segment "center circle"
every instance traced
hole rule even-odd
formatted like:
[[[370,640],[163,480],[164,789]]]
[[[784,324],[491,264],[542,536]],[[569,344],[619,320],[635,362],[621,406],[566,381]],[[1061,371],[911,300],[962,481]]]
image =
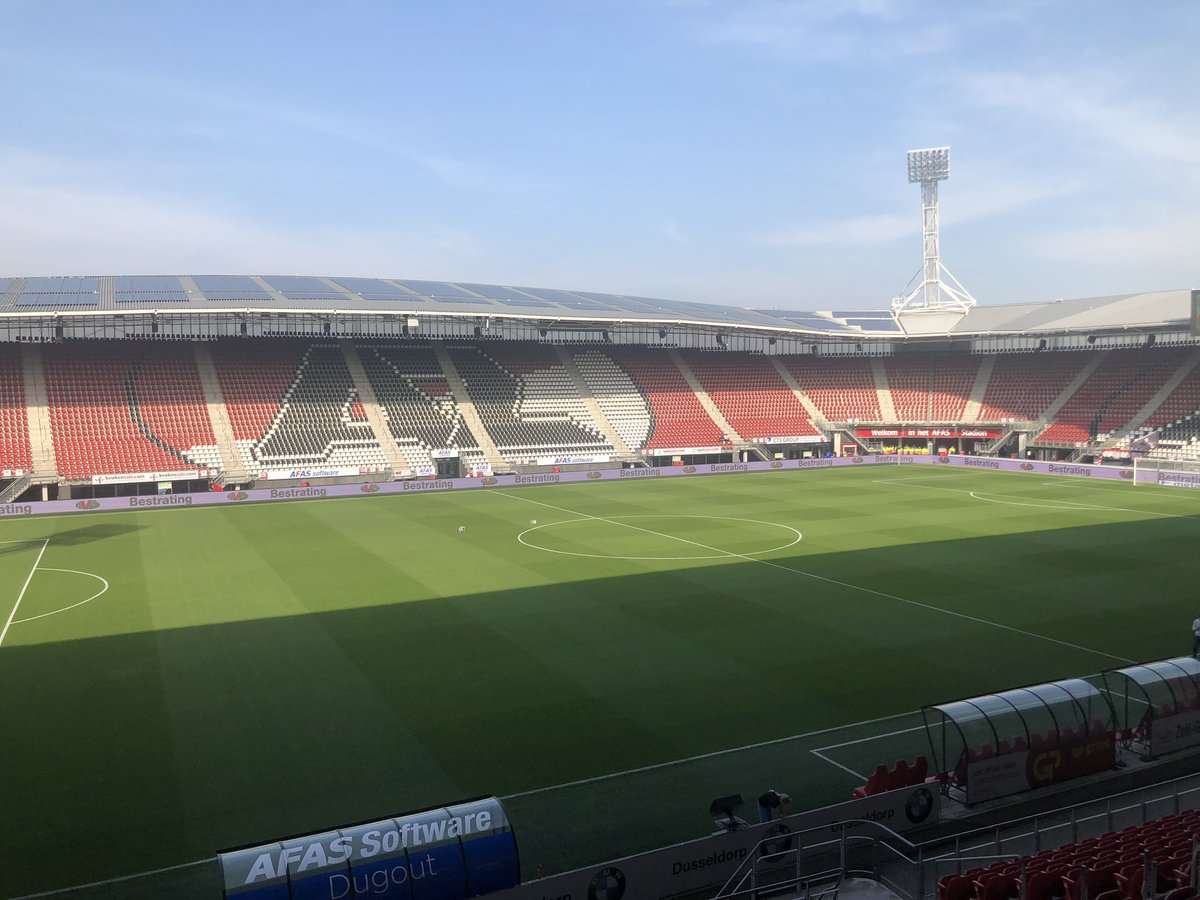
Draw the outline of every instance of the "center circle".
[[[521,532],[517,538],[520,543],[531,548],[562,555],[591,558],[642,561],[688,561],[753,556],[779,551],[795,545],[802,540],[801,532],[792,527],[772,522],[725,516],[701,515],[638,514],[599,517],[587,516],[536,525]],[[618,552],[592,552],[548,546],[549,529],[559,529],[559,533],[571,530],[573,525],[576,532],[584,531],[584,541],[588,527],[607,528],[629,533],[625,537],[634,537],[640,532],[643,537],[652,537],[666,544],[678,544],[680,552],[673,554],[642,555],[638,553],[626,554]],[[656,526],[654,521],[679,524],[684,520],[707,520],[720,523],[742,523],[785,532],[791,539],[770,547],[740,551],[723,549],[701,535],[695,539],[676,533],[668,527]]]

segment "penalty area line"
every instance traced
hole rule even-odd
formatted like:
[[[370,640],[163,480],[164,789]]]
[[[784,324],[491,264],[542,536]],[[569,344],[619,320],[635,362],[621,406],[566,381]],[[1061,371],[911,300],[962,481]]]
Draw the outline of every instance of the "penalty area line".
[[[20,591],[5,624],[0,632],[0,646],[2,646],[5,637],[14,620],[15,616],[24,596],[49,544],[49,537],[43,541],[41,549],[33,566],[30,570]]]
[[[812,749],[809,752],[824,761],[848,773],[858,779],[864,782],[868,780],[866,776],[830,758],[817,749]]]

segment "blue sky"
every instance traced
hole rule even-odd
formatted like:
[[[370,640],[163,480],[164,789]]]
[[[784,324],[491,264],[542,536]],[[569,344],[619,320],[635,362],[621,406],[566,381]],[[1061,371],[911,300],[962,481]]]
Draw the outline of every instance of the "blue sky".
[[[191,3],[0,0],[0,274],[289,273],[407,277],[562,287],[759,306],[817,309],[885,306],[920,266],[919,189],[905,181],[906,149],[951,145],[953,177],[942,189],[943,261],[983,304],[1200,286],[1200,3],[845,0],[469,0]]]

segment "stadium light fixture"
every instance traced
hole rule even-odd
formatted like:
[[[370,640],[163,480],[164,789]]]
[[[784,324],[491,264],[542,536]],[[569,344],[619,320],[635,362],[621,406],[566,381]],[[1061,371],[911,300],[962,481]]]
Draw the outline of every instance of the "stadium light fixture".
[[[940,261],[940,233],[938,203],[938,182],[948,180],[950,175],[950,151],[948,146],[907,151],[908,183],[920,183],[922,191],[923,245],[924,259],[921,271],[910,281],[903,294],[892,301],[893,316],[904,326],[902,317],[908,314],[934,314],[941,318],[956,314],[960,317],[976,305],[975,300]]]

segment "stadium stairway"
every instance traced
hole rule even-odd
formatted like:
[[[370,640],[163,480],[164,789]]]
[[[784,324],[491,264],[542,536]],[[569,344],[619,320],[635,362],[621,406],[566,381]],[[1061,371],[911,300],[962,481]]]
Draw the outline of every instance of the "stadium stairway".
[[[338,343],[353,381],[366,418],[374,433],[393,476],[409,468],[400,451],[352,340],[348,339],[340,339]]]
[[[1039,419],[1039,425],[1043,431],[1053,422],[1063,407],[1069,402],[1071,398],[1101,364],[1109,351],[1102,351],[1092,356],[1059,395],[1042,413]],[[1036,439],[1033,443],[1037,443]]]
[[[876,388],[881,419],[886,422],[898,422],[896,410],[891,391],[885,364],[883,359],[872,357],[869,362]]]
[[[827,431],[825,416],[812,400],[808,396],[792,374],[777,356],[769,356],[770,362],[801,405],[807,410],[811,418],[823,431]]]
[[[744,439],[737,432],[720,411],[680,353],[674,349],[670,349],[668,354],[712,420],[729,440],[738,444],[745,444]]]
[[[493,473],[503,473],[511,471],[511,467],[503,458],[493,440],[486,430],[454,362],[442,341],[433,341],[432,347],[453,394],[456,403],[464,421],[476,439]]]
[[[989,354],[982,357],[978,371],[963,411],[961,421],[968,423],[978,422],[984,398],[990,378],[996,362],[996,355]]]
[[[27,408],[28,429],[31,457],[30,471],[35,481],[42,483],[49,483],[59,480],[50,416],[44,365],[40,346],[24,345],[21,349],[25,400]]]
[[[221,388],[209,344],[204,342],[196,342],[193,346],[203,394],[221,461],[222,474],[217,478],[221,483],[241,484],[250,480],[250,474],[246,469],[235,441],[232,425]]]
[[[607,419],[588,384],[581,374],[571,353],[563,345],[555,345],[554,348],[564,368],[585,406],[607,440],[611,443],[619,458],[625,461],[643,462],[642,457],[633,451]]]

